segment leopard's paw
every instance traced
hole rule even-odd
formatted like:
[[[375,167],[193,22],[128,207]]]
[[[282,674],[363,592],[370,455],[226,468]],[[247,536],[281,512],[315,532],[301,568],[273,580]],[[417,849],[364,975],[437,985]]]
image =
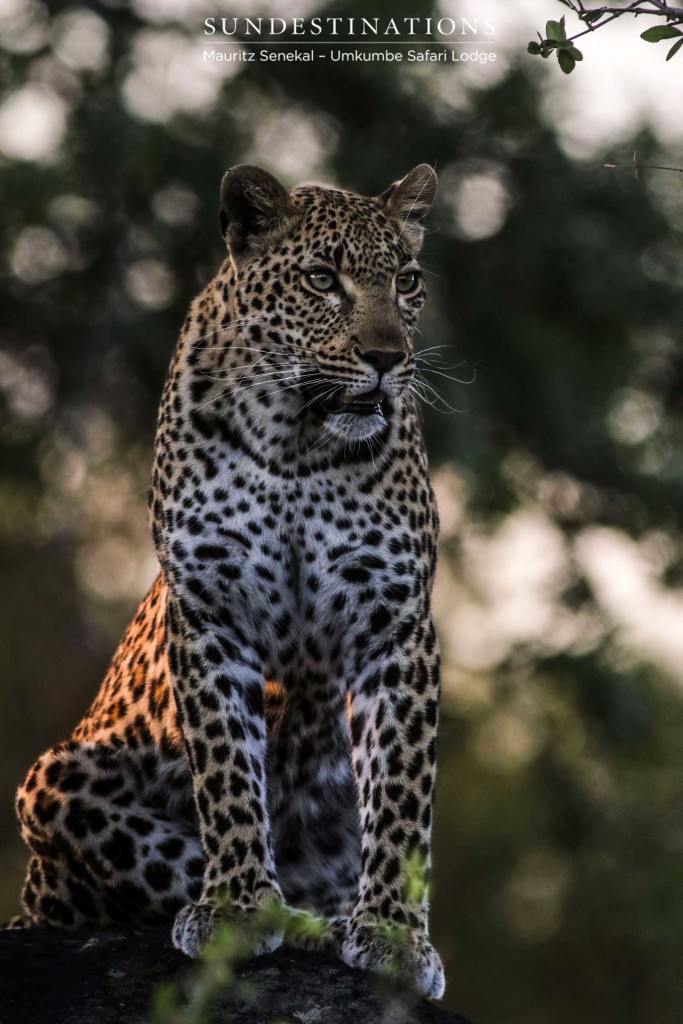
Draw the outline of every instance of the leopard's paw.
[[[441,959],[424,932],[395,927],[365,917],[350,921],[341,951],[341,959],[350,966],[391,977],[408,986],[420,996],[438,999],[443,997],[445,990],[445,977]]]
[[[194,959],[200,956],[216,925],[216,910],[210,903],[185,905],[178,913],[175,918],[171,934],[173,945],[179,950]]]
[[[239,945],[245,955],[257,956],[275,951],[283,943],[284,927],[280,914],[272,912],[271,908],[257,908],[247,911],[217,907],[207,901],[184,906],[176,916],[172,930],[172,942],[175,947],[193,959],[198,958],[219,927],[228,923],[238,930]]]

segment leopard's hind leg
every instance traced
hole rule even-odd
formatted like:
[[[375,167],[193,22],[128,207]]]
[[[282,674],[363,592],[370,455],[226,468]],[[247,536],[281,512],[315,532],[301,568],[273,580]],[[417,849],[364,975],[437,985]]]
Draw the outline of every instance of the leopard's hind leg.
[[[205,862],[197,830],[188,808],[191,804],[189,773],[181,754],[170,758],[157,749],[138,750],[94,742],[71,742],[53,747],[36,762],[18,792],[16,805],[23,836],[32,852],[22,898],[22,922],[71,929],[89,922],[120,923],[167,917],[199,893]]]

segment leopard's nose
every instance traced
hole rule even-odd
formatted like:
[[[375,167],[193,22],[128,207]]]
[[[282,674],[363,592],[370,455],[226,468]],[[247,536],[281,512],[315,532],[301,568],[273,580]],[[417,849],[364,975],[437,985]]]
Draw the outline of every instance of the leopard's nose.
[[[379,377],[387,372],[404,357],[405,352],[401,350],[378,350],[362,351],[360,354],[362,359],[368,362],[377,370]]]

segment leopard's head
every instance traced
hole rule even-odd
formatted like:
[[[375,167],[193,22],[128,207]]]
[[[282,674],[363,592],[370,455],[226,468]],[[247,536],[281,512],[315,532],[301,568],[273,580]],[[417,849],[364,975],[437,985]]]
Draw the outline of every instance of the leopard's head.
[[[267,171],[243,164],[226,172],[221,187],[221,224],[235,274],[236,321],[243,341],[259,353],[259,367],[268,367],[271,381],[300,396],[302,415],[316,417],[327,433],[348,440],[365,440],[384,430],[388,419],[397,412],[414,373],[413,330],[426,296],[418,258],[424,231],[422,223],[436,194],[436,174],[430,166],[423,163],[375,198],[317,185],[305,185],[289,191]]]

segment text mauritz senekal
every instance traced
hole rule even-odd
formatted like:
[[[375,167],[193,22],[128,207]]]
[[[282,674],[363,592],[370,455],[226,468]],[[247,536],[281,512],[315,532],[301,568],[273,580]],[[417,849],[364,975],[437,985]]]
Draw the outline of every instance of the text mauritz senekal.
[[[385,63],[460,62],[487,63],[496,61],[496,52],[476,49],[459,51],[455,49],[434,50],[430,49],[409,49],[405,51],[397,51],[389,48],[363,51],[356,49],[339,49],[331,48],[327,53],[298,47],[289,51],[283,49],[235,50],[218,50],[204,47],[204,60],[212,60],[218,62],[309,62],[322,59],[333,63],[348,62],[354,63],[361,62]]]

